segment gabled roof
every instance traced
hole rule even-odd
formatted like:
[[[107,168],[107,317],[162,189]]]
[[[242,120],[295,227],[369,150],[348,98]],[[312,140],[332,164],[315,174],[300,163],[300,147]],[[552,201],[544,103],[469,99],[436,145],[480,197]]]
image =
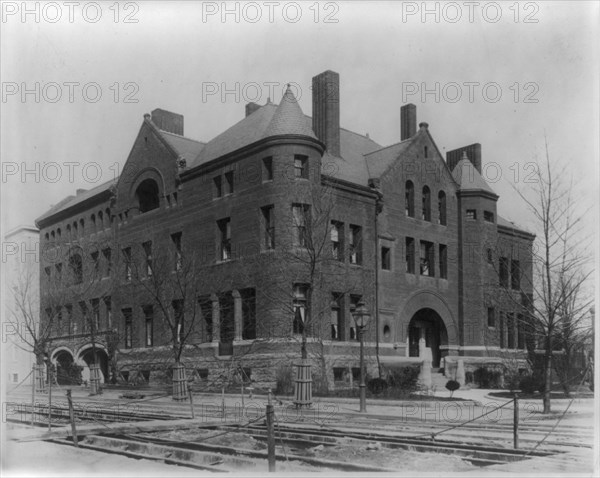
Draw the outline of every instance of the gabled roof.
[[[289,86],[280,104],[276,105],[269,103],[261,107],[225,131],[208,142],[188,167],[193,168],[271,136],[286,135],[302,135],[318,140],[312,129]]]
[[[191,162],[198,155],[205,145],[205,143],[172,133],[158,129],[158,131],[163,137],[187,162]]]
[[[464,191],[484,191],[497,196],[496,194],[486,182],[478,171],[468,159],[465,153],[460,161],[456,165],[452,173],[455,180],[459,186],[459,190]]]
[[[61,201],[52,207],[44,214],[36,219],[35,223],[38,224],[42,221],[62,211],[66,210],[91,198],[103,192],[107,191],[118,182],[118,177],[117,177],[88,190],[83,191],[75,196],[71,195]]]
[[[370,178],[376,178],[381,176],[398,158],[409,147],[412,137],[401,142],[366,154],[365,158]]]

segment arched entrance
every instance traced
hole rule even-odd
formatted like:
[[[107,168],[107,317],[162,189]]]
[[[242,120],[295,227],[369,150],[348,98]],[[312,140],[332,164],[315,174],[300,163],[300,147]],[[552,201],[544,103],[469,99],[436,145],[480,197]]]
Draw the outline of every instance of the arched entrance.
[[[56,378],[59,385],[78,385],[81,381],[81,371],[79,367],[75,365],[74,359],[72,353],[68,350],[62,349],[55,352],[53,356],[52,361],[56,367]]]
[[[89,382],[90,376],[89,368],[94,362],[100,366],[100,370],[102,374],[101,381],[103,383],[107,381],[109,372],[108,367],[108,355],[104,349],[97,345],[94,348],[90,345],[80,351],[79,356],[79,361],[84,367],[82,374],[82,379]],[[95,361],[94,358],[94,351],[95,353]]]
[[[409,356],[414,357],[421,357],[428,353],[427,349],[431,350],[432,367],[439,367],[442,356],[439,346],[448,344],[448,336],[446,328],[442,319],[437,312],[429,308],[422,308],[416,312],[410,320],[408,328],[409,350]]]

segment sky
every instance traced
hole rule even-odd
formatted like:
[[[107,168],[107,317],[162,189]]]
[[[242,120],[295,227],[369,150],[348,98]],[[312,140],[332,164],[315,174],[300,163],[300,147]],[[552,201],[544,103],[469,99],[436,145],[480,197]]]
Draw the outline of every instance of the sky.
[[[551,158],[566,164],[579,198],[598,207],[598,32],[599,2],[376,2],[151,2],[82,2],[72,6],[63,2],[3,2],[0,27],[1,79],[2,234],[21,224],[31,224],[53,204],[80,188],[88,189],[114,177],[124,165],[145,114],[158,107],[185,115],[185,135],[205,142],[243,118],[246,101],[279,103],[286,84],[291,83],[304,113],[311,115],[311,77],[329,68],[340,74],[341,126],[365,134],[384,146],[400,141],[400,107],[407,102],[416,104],[418,122],[426,121],[441,153],[475,142],[482,143],[483,175],[499,195],[498,213],[526,227],[532,221],[525,204],[512,187],[530,191],[532,164],[543,158],[546,140]],[[590,221],[588,234],[597,237],[597,221]]]

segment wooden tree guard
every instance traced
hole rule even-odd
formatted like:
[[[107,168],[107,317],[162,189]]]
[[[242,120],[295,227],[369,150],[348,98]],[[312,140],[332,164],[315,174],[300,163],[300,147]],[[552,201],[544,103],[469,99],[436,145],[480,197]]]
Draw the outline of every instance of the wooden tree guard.
[[[97,364],[92,364],[89,366],[90,370],[90,394],[95,395],[101,393],[101,375],[100,366]]]
[[[312,379],[310,362],[307,359],[303,359],[294,365],[297,367],[296,372],[296,377],[294,385],[294,403],[297,408],[305,406],[308,407],[312,405]]]
[[[185,367],[181,362],[176,362],[173,368],[173,400],[184,401],[188,399],[188,393],[186,376]]]
[[[46,385],[45,380],[44,365],[35,365],[35,381],[36,393],[46,393]]]

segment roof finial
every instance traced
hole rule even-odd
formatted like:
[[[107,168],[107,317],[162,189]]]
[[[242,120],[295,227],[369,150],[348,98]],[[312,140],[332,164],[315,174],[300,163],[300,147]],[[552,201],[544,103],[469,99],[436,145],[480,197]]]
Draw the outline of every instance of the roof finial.
[[[463,151],[462,156],[462,158],[460,159],[469,160],[468,156],[466,151]]]

